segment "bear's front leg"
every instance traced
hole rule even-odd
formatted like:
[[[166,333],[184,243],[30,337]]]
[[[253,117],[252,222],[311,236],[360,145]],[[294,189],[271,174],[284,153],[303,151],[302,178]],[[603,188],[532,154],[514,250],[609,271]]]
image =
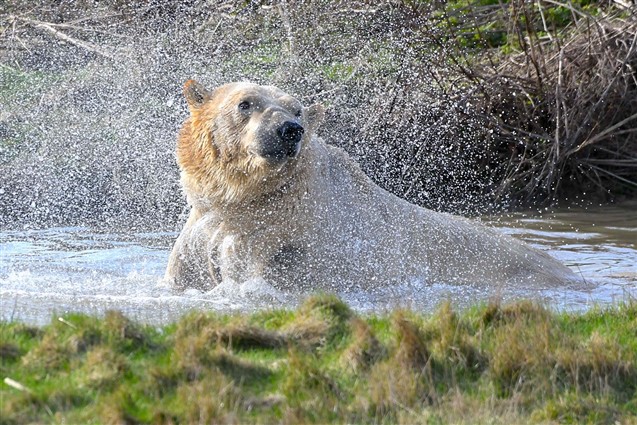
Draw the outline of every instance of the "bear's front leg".
[[[195,288],[201,290],[208,290],[218,285],[221,280],[219,269],[215,258],[216,254],[210,247],[213,240],[215,222],[210,217],[202,216],[194,207],[190,214],[189,218],[174,245],[170,255],[164,279],[174,288],[179,289]]]
[[[242,284],[248,281],[265,278],[268,256],[263,246],[248,235],[231,233],[220,235],[215,238],[218,242],[216,252],[221,278],[224,282],[232,282],[238,284]]]

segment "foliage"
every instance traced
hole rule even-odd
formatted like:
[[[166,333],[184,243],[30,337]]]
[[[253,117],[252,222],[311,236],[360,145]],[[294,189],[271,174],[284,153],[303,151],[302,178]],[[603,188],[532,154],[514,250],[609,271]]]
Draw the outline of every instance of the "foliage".
[[[553,1],[529,2],[510,1],[496,2],[451,2],[441,17],[441,23],[457,41],[456,45],[468,47],[470,52],[480,50],[480,57],[461,52],[456,55],[457,67],[467,85],[475,90],[467,100],[474,108],[468,113],[481,115],[494,132],[493,161],[490,165],[498,176],[499,186],[496,190],[496,197],[504,196],[519,204],[532,204],[568,200],[576,202],[590,194],[614,194],[619,196],[633,193],[637,185],[637,155],[636,109],[637,85],[633,71],[637,65],[637,19],[634,7],[613,8],[613,3],[583,0],[562,3]]]
[[[335,297],[321,295],[310,298],[295,311],[265,311],[249,315],[222,316],[212,313],[190,313],[172,325],[156,328],[132,322],[119,313],[111,312],[101,319],[72,314],[39,329],[18,323],[1,323],[0,328],[3,383],[0,387],[2,423],[198,423],[202,422],[275,423],[497,423],[526,422],[594,423],[633,423],[637,417],[637,307],[633,300],[605,310],[595,309],[585,313],[555,313],[529,301],[506,305],[492,304],[457,313],[446,303],[429,317],[405,310],[372,317],[360,317]]]

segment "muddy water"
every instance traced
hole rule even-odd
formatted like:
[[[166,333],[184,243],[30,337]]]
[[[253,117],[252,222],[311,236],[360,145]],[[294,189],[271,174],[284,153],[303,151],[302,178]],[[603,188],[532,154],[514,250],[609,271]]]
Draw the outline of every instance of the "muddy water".
[[[624,300],[637,298],[637,202],[626,202],[619,205],[563,210],[544,214],[530,213],[517,213],[499,217],[492,217],[484,220],[503,231],[548,252],[565,264],[587,283],[579,289],[554,288],[542,291],[541,296],[558,307],[582,309],[595,305],[609,304]]]
[[[0,231],[0,319],[46,324],[53,316],[71,312],[100,314],[109,309],[118,309],[135,319],[153,323],[163,323],[174,319],[188,310],[201,309],[229,312],[278,307],[294,307],[306,294],[285,294],[258,282],[249,282],[239,287],[221,287],[205,294],[194,290],[178,293],[165,286],[161,280],[171,245],[177,234],[161,232],[147,233],[118,233],[86,228],[55,228],[42,230]],[[582,278],[582,282],[566,286],[550,288],[491,287],[482,285],[458,286],[440,282],[429,286],[413,281],[402,286],[367,292],[345,292],[333,289],[358,311],[380,311],[398,306],[405,306],[424,311],[430,311],[443,301],[448,300],[460,307],[496,299],[508,300],[526,298],[542,300],[556,309],[583,310],[595,305],[606,305],[630,298],[637,298],[637,202],[615,206],[561,211],[539,215],[523,213],[487,218],[482,220],[549,253],[563,262]]]

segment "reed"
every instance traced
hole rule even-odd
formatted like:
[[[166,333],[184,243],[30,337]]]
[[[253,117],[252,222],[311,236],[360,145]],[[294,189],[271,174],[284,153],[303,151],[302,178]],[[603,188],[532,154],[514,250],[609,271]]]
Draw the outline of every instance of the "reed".
[[[473,104],[472,113],[476,114],[497,133],[494,146],[499,184],[496,193],[496,197],[509,196],[521,203],[532,204],[596,194],[603,200],[609,193],[624,194],[633,193],[637,185],[637,129],[637,80],[634,72],[637,65],[637,16],[634,8],[609,8],[600,2],[543,2],[533,3],[512,1],[493,8],[499,12],[498,19],[505,24],[506,42],[497,50],[487,50],[486,58],[459,70],[475,90],[468,100]],[[494,17],[477,16],[462,32],[477,31]]]

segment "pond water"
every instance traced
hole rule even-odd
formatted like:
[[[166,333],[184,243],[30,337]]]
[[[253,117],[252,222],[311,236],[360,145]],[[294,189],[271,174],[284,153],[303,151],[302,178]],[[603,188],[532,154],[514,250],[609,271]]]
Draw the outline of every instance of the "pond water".
[[[37,324],[47,323],[56,315],[72,312],[84,312],[98,315],[109,309],[121,310],[131,318],[152,323],[164,323],[175,319],[188,310],[247,311],[265,308],[293,307],[308,294],[287,294],[275,291],[253,282],[238,287],[220,288],[204,294],[195,290],[176,292],[165,286],[161,281],[171,246],[178,233],[170,232],[137,233],[133,232],[119,233],[87,228],[53,228],[41,230],[0,231],[0,319],[21,321]],[[637,297],[637,201],[620,205],[546,213],[520,213],[488,218],[482,220],[549,253],[582,277],[582,282],[562,287],[544,288],[461,286],[442,283],[427,285],[413,283],[371,292],[335,292],[359,311],[381,311],[400,306],[428,312],[447,299],[460,308],[494,299],[505,300],[528,298],[540,300],[559,310],[584,310],[595,305],[606,305]]]

